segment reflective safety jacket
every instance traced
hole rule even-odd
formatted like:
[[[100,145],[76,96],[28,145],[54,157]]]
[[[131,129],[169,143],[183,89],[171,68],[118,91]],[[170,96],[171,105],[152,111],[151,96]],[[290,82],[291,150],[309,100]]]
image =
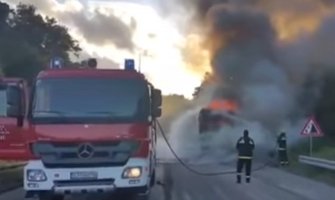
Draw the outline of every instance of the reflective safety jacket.
[[[253,151],[255,147],[254,140],[249,137],[242,137],[237,141],[236,148],[238,151],[239,160],[240,159],[251,159],[253,155]]]

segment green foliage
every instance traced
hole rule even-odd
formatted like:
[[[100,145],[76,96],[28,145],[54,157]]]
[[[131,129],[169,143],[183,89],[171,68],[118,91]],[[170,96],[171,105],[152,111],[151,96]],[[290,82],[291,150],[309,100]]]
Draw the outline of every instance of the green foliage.
[[[20,4],[13,10],[5,3],[0,2],[0,66],[5,76],[16,77],[21,77],[31,81],[38,72],[39,71],[48,65],[50,59],[54,56],[59,56],[64,58],[66,64],[71,65],[69,57],[70,53],[74,53],[76,55],[81,51],[78,42],[71,37],[66,27],[57,24],[56,20],[48,17],[44,18],[36,12],[35,6]]]
[[[214,80],[214,76],[210,73],[208,72],[207,71],[204,75],[203,79],[200,85],[201,86],[196,87],[194,92],[193,93],[193,98],[197,99],[196,98],[200,95],[199,94],[203,89],[206,86]]]
[[[303,176],[310,178],[330,184],[335,185],[335,172],[333,171],[311,166],[305,164],[299,163],[298,159],[299,155],[309,155],[309,142],[307,137],[306,140],[295,146],[290,148],[289,152],[290,162],[290,166],[286,169],[289,171],[297,174]],[[334,160],[335,151],[334,142],[327,137],[323,138],[313,138],[313,156],[316,157],[326,159]]]
[[[165,130],[168,130],[168,128],[171,124],[172,121],[179,115],[191,107],[191,101],[185,98],[184,96],[180,95],[166,95],[168,96],[163,96],[162,113],[162,117],[160,120]]]
[[[169,116],[177,114],[190,106],[190,101],[185,98],[184,96],[180,95],[169,95],[163,97],[163,102],[162,106],[163,110],[163,113],[162,113],[164,117],[169,117]]]
[[[315,110],[315,114],[319,122],[321,127],[327,136],[332,137],[332,139],[335,139],[335,92],[334,87],[335,89],[335,74],[331,73],[324,77],[324,83],[323,87],[321,91],[321,96],[318,102]]]

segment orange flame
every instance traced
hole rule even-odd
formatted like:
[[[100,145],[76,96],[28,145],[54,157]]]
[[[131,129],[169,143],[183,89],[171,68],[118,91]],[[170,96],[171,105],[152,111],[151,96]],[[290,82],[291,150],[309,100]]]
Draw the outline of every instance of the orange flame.
[[[209,104],[208,108],[214,110],[226,111],[230,112],[234,112],[238,110],[238,106],[237,103],[231,100],[214,100]]]

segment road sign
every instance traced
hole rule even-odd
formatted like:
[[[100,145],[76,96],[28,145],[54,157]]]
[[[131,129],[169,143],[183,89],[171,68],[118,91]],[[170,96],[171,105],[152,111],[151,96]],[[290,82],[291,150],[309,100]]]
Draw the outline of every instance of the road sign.
[[[310,117],[310,118],[305,125],[301,133],[301,135],[305,136],[320,137],[324,136],[324,135],[320,127],[316,121],[314,117]]]

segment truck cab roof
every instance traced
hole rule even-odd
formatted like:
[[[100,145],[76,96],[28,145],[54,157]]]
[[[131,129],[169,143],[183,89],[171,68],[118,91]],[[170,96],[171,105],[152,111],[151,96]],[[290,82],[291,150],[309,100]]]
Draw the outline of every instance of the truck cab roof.
[[[141,73],[138,72],[134,70],[112,69],[100,69],[84,68],[81,68],[77,69],[53,69],[45,70],[40,72],[37,77],[38,79],[51,78],[81,77],[88,77],[93,78],[91,77],[104,78],[114,77],[119,78],[130,78],[141,79],[145,79],[145,76]]]
[[[10,82],[19,82],[25,80],[22,78],[17,78],[5,77],[1,77],[0,79],[0,83],[1,81]]]

